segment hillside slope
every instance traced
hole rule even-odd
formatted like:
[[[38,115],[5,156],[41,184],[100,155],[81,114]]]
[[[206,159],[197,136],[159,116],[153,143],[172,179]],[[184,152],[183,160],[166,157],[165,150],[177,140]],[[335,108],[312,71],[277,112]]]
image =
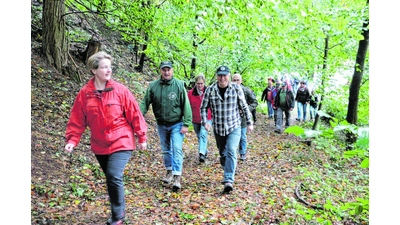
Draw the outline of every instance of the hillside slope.
[[[323,164],[329,164],[329,156],[311,146],[305,145],[294,135],[274,133],[273,120],[268,120],[263,114],[257,113],[258,120],[254,131],[248,134],[248,160],[238,162],[233,194],[221,195],[223,187],[221,183],[223,172],[219,162],[218,153],[213,134],[209,138],[209,156],[206,162],[202,164],[198,163],[197,142],[194,131],[190,130],[184,141],[185,158],[182,185],[182,190],[174,194],[170,188],[163,186],[160,180],[165,174],[154,117],[150,111],[146,116],[149,127],[148,134],[148,151],[134,151],[125,171],[125,177],[127,224],[274,224],[285,223],[294,224],[298,221],[304,221],[300,215],[296,214],[296,209],[303,206],[296,200],[293,194],[296,187],[302,180],[298,167],[314,167],[324,169]],[[110,214],[104,177],[95,158],[90,150],[88,131],[84,134],[79,145],[71,155],[64,152],[64,135],[70,109],[78,91],[90,77],[82,62],[74,57],[74,62],[84,73],[82,83],[77,83],[56,71],[52,66],[47,63],[40,51],[40,43],[32,36],[31,63],[31,224],[104,224]],[[157,68],[146,68],[145,73],[136,73],[131,66],[132,56],[122,41],[112,35],[106,38],[102,48],[114,56],[118,70],[113,77],[128,86],[139,101],[149,81],[156,79],[159,75],[150,71],[157,71]]]

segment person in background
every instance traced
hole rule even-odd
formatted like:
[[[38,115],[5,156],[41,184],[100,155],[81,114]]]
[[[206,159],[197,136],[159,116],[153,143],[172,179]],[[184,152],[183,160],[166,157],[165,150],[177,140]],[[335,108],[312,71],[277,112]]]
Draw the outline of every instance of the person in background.
[[[284,75],[283,78],[282,83],[286,83],[286,87],[288,91],[292,91],[293,93],[293,87],[292,87],[289,75]]]
[[[191,106],[192,116],[192,124],[198,140],[198,144],[199,162],[205,162],[208,152],[207,143],[208,145],[208,131],[201,124],[200,108],[202,100],[204,96],[205,89],[207,88],[205,85],[205,75],[201,74],[195,77],[195,85],[188,93],[188,98]],[[212,120],[211,111],[209,108],[207,117],[207,121],[211,126]]]
[[[230,193],[233,189],[234,178],[236,169],[237,161],[236,151],[239,144],[241,133],[241,120],[240,111],[243,112],[249,132],[253,131],[253,123],[251,119],[251,113],[247,104],[242,88],[237,84],[230,81],[230,71],[228,67],[224,66],[221,66],[216,69],[217,81],[215,82],[206,89],[200,110],[203,125],[207,131],[211,129],[211,125],[207,121],[208,109],[211,108],[213,119],[212,125],[215,138],[220,157],[220,163],[224,171],[224,175],[223,182],[224,186],[223,193]]]
[[[297,93],[295,99],[297,101],[297,105],[298,117],[295,119],[299,121],[304,121],[306,120],[307,112],[307,106],[310,100],[310,94],[308,89],[306,85],[306,82],[302,80],[300,83],[300,87],[298,88]]]
[[[277,110],[273,108],[275,104],[275,100],[277,93],[281,88],[281,86],[282,82],[278,80],[277,79],[276,85],[273,91],[272,92],[272,99],[273,97],[272,106],[274,114],[274,126],[276,126],[277,122]]]
[[[257,120],[256,111],[257,113],[256,108],[251,111],[251,112],[253,120],[253,124],[255,124]],[[253,91],[251,92],[255,95]]]
[[[90,129],[90,139],[91,149],[99,163],[106,177],[106,182],[111,208],[111,217],[106,223],[114,225],[121,224],[125,217],[125,203],[123,178],[123,172],[125,167],[131,156],[132,151],[136,149],[135,135],[137,137],[139,149],[144,150],[147,148],[146,140],[147,126],[136,99],[128,88],[112,79],[112,57],[104,52],[100,51],[90,56],[87,62],[88,67],[93,76],[82,88],[77,95],[71,110],[68,122],[66,126],[66,140],[65,151],[71,153],[78,144],[82,135],[88,126]]]
[[[242,84],[242,78],[240,74],[236,73],[232,76],[232,81],[236,83],[241,87],[243,91],[245,96],[246,102],[250,110],[250,111],[255,110],[258,105],[258,102],[256,97],[253,91],[247,87]],[[247,125],[245,117],[242,111],[240,111],[241,117],[241,135],[239,144],[239,148],[240,160],[245,160],[247,156]]]
[[[263,91],[262,95],[261,100],[267,103],[268,109],[268,118],[271,119],[272,119],[274,115],[273,104],[274,99],[272,93],[274,92],[275,88],[274,84],[275,80],[272,78],[268,78],[268,85]]]
[[[164,61],[160,63],[160,67],[161,78],[151,82],[145,93],[144,97],[140,104],[140,109],[143,115],[146,114],[151,103],[157,124],[157,128],[160,139],[164,165],[166,169],[166,177],[161,180],[165,183],[169,184],[173,183],[172,187],[173,191],[177,191],[181,189],[181,182],[180,184],[183,168],[183,141],[192,120],[192,113],[186,90],[183,82],[173,77],[173,64],[169,61]]]
[[[315,92],[315,90],[314,87],[311,91],[310,98],[310,108],[309,106],[310,114],[310,119],[313,120],[315,118],[316,114],[319,101],[319,94],[318,96]]]
[[[294,79],[293,85],[291,86],[293,86],[293,90],[294,96],[296,96],[298,88],[300,81],[296,76]]]
[[[290,111],[292,111],[294,107],[294,97],[292,91],[288,90],[287,89],[287,83],[283,82],[281,86],[282,86],[280,90],[277,93],[274,103],[275,103],[274,107],[277,111],[277,117],[275,133],[282,133],[283,117],[283,113],[285,113],[285,119],[286,121],[285,126],[286,128],[290,126]]]

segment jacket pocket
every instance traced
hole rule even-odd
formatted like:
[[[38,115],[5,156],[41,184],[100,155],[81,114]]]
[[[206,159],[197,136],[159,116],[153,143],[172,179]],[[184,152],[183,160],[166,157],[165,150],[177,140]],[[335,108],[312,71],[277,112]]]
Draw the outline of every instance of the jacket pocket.
[[[128,137],[127,129],[124,127],[121,128],[113,130],[107,130],[104,132],[105,138],[109,145],[119,140],[119,139]]]

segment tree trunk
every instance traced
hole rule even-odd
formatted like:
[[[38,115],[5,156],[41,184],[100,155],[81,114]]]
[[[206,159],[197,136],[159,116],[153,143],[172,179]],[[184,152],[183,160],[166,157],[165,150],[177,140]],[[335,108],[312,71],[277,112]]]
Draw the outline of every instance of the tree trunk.
[[[63,67],[65,67],[67,63],[68,49],[68,45],[65,32],[65,21],[63,16],[65,13],[65,0],[43,0],[43,14],[42,25],[43,29],[42,40],[42,50],[50,64],[52,64],[58,71],[62,72]]]
[[[142,52],[140,56],[139,65],[134,68],[139,72],[143,72],[144,64],[146,56],[145,51],[147,48],[148,35],[146,32],[144,35],[145,44],[143,44],[142,48]]]
[[[369,31],[368,26],[369,22],[367,20],[363,25],[363,30],[362,34],[364,37],[364,39],[359,41],[359,46],[356,58],[356,63],[349,91],[349,101],[347,114],[346,118],[347,122],[353,124],[357,124],[358,116],[357,112],[358,108],[359,93],[364,69],[364,64],[368,47],[369,41]]]
[[[328,58],[329,48],[329,36],[326,36],[325,41],[325,46],[323,60],[323,66],[322,70],[325,71],[326,71]],[[313,130],[318,130],[320,121],[320,117],[318,113],[317,113],[315,117],[314,123],[312,129]],[[323,101],[325,94],[325,92],[322,92],[321,95],[320,101],[318,105],[317,110],[319,111],[322,109]],[[323,78],[321,83],[322,87],[325,87],[324,83],[326,78]]]
[[[83,54],[84,59],[83,60],[85,63],[86,64],[89,57],[98,52],[101,48],[101,43],[98,41],[93,39],[89,40],[88,44]]]

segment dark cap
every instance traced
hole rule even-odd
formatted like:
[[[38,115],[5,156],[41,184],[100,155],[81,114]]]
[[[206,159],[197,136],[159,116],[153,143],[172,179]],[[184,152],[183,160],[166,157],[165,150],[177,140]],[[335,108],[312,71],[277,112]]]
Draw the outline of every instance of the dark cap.
[[[226,75],[230,73],[230,71],[228,67],[224,66],[221,66],[217,68],[216,74],[219,75]]]
[[[173,68],[172,63],[173,62],[167,61],[163,61],[162,63],[161,61],[160,68],[161,69],[165,67]]]

